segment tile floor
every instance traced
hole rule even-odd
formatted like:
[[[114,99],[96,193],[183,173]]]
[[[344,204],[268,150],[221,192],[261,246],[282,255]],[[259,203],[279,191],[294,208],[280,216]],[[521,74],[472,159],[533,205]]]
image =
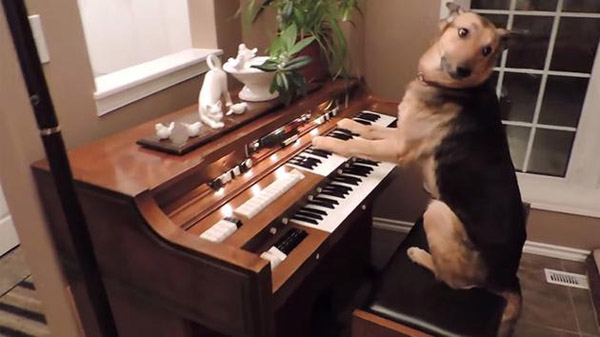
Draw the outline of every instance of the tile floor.
[[[526,254],[524,254],[519,272],[523,292],[524,302],[522,316],[517,326],[515,337],[600,337],[600,332],[592,304],[589,291],[559,286],[545,283],[544,268],[548,268],[578,273],[585,273],[584,264],[580,263]],[[11,313],[3,312],[2,303],[9,303],[16,298],[25,296],[27,304],[26,310],[35,313],[42,313],[41,305],[35,297],[35,290],[27,286],[29,274],[21,249],[17,248],[0,258],[0,336],[14,337],[43,336],[49,336],[47,329],[39,320],[34,322],[30,319],[24,321],[8,323],[4,322]],[[375,228],[373,232],[373,250],[372,255],[374,267],[378,269],[382,268],[401,242],[404,234]],[[25,329],[23,334],[13,333],[21,326]]]

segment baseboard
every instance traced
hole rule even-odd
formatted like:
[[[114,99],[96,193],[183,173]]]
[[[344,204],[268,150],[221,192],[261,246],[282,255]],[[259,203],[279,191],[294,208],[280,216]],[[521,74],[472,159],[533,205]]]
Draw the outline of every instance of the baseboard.
[[[581,262],[585,261],[587,257],[591,254],[591,251],[562,246],[530,241],[526,241],[523,250],[523,252],[536,255],[562,259],[567,260]],[[408,233],[412,227],[414,223],[387,218],[375,217],[373,219],[373,226],[379,229],[399,232]]]
[[[0,219],[0,256],[4,255],[7,252],[19,244],[19,239],[13,225],[12,219],[10,216],[6,216]]]

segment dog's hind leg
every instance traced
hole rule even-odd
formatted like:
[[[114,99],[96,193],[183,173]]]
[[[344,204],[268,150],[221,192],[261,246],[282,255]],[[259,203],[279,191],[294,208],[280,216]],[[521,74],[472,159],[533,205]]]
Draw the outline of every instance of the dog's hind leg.
[[[433,262],[432,256],[428,252],[423,249],[416,247],[411,247],[407,249],[407,254],[412,261],[417,264],[428,269],[435,275],[436,273],[435,266]]]
[[[520,315],[522,304],[522,298],[520,290],[514,291],[505,291],[498,294],[506,299],[506,306],[503,314],[498,332],[498,337],[508,337],[513,335],[515,326]]]

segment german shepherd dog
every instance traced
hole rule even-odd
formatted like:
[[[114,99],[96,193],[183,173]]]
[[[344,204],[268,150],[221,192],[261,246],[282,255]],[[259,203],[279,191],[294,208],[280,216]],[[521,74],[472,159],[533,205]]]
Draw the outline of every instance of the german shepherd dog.
[[[418,67],[418,78],[409,84],[399,108],[398,128],[387,128],[363,125],[348,119],[339,122],[338,126],[361,136],[345,141],[329,137],[314,137],[314,147],[347,156],[397,163],[401,166],[416,164],[422,171],[425,189],[433,196],[422,220],[431,252],[415,247],[409,248],[407,252],[411,260],[433,272],[436,278],[457,289],[481,287],[503,296],[507,301],[499,333],[500,337],[511,335],[521,309],[521,294],[517,272],[526,236],[524,210],[514,169],[509,152],[505,130],[501,122],[499,104],[494,89],[488,80],[511,32],[494,26],[489,20],[474,13],[464,11],[454,3],[449,3],[450,16],[440,23],[441,34],[420,59]]]

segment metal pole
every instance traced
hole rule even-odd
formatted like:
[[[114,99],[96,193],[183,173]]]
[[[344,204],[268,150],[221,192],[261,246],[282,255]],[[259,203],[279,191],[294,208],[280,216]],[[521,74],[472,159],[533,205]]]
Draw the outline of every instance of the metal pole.
[[[98,264],[93,251],[92,243],[83,212],[74,187],[72,174],[58,122],[28,20],[27,10],[23,0],[2,0],[5,13],[29,95],[31,105],[33,109],[45,151],[66,221],[72,245],[75,249],[77,262],[81,269],[85,287],[93,307],[94,314],[102,335],[107,337],[118,336],[106,293],[98,268]]]

